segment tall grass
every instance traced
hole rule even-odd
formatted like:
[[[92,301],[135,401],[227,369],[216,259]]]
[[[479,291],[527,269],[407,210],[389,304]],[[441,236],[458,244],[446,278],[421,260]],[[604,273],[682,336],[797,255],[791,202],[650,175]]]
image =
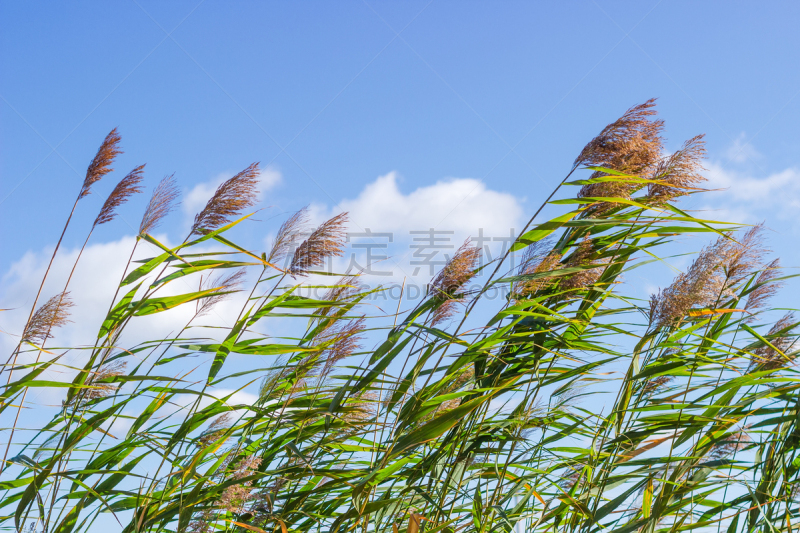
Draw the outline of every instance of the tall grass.
[[[311,228],[304,209],[279,226],[272,250],[248,250],[230,240],[255,200],[258,165],[250,166],[220,186],[181,244],[170,248],[151,234],[178,199],[171,177],[156,187],[136,239],[161,249],[160,255],[128,263],[95,339],[88,347],[46,349],[51,330],[67,323],[70,302],[62,292],[32,313],[4,370],[8,376],[0,397],[7,457],[2,466],[0,521],[6,530],[164,532],[254,531],[259,532],[472,532],[793,531],[800,527],[797,472],[800,467],[800,409],[793,314],[777,319],[768,302],[788,277],[765,250],[760,230],[701,219],[678,208],[681,198],[702,192],[702,137],[691,139],[676,154],[663,155],[661,123],[651,100],[628,111],[587,144],[546,203],[564,210],[550,221],[532,219],[505,256],[479,267],[479,251],[466,242],[431,282],[426,298],[412,304],[399,302],[397,316],[381,316],[369,302],[384,289],[365,289],[354,272],[311,292],[306,288],[325,262],[344,252],[346,213]],[[638,299],[625,280],[634,270],[658,261],[666,245],[706,233],[712,242],[693,256],[690,266],[648,301]],[[136,320],[179,308],[191,311],[185,327],[168,338],[138,339],[123,335]],[[62,406],[43,427],[24,427],[27,391],[43,387],[62,391]],[[199,320],[235,291],[244,302],[228,328],[202,329]],[[259,384],[256,400],[241,404],[233,393],[217,399],[210,390],[231,382],[240,390]],[[110,198],[98,219],[110,220],[117,203]],[[492,289],[507,295],[501,305],[485,297]],[[72,381],[47,378],[52,369],[64,370]],[[509,254],[523,258],[519,267],[509,268]],[[78,367],[67,365],[65,355],[77,353]]]

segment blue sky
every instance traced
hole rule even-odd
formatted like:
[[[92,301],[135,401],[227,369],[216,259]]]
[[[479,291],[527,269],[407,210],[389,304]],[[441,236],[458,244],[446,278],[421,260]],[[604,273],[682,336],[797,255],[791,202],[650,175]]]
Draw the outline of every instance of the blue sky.
[[[307,204],[320,217],[342,208],[353,212],[353,230],[394,231],[407,246],[411,229],[452,228],[459,238],[485,226],[500,236],[524,222],[563,175],[582,146],[606,124],[634,104],[657,96],[671,151],[696,133],[707,133],[710,184],[730,190],[688,199],[682,207],[706,211],[706,217],[755,223],[764,220],[773,231],[770,243],[787,265],[798,265],[796,212],[800,204],[800,175],[795,158],[800,148],[800,75],[797,70],[800,39],[794,28],[800,6],[788,3],[676,2],[508,2],[498,3],[428,2],[154,2],[0,3],[0,226],[0,296],[3,307],[29,306],[48,248],[53,246],[97,146],[111,127],[120,127],[125,153],[116,164],[119,174],[107,177],[81,205],[63,244],[65,260],[79,247],[104,198],[124,171],[145,162],[148,186],[174,171],[184,193],[184,205],[165,226],[163,238],[177,242],[218,181],[257,160],[267,167],[260,218],[276,220]],[[92,284],[109,270],[102,260],[125,249],[147,198],[143,194],[121,210],[121,219],[97,230],[77,283]],[[265,247],[272,227],[254,224],[241,229],[239,239],[256,249]],[[669,280],[639,279],[645,291]]]

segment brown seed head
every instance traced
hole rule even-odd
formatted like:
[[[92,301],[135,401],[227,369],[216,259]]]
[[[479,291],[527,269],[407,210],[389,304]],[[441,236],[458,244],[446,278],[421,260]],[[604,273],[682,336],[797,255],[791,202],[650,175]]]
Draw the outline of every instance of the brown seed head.
[[[750,277],[763,262],[764,256],[770,251],[764,246],[763,237],[764,224],[762,223],[749,229],[737,242],[727,247],[724,255],[721,259],[726,278],[725,288],[729,289],[738,285],[746,278]]]
[[[231,424],[231,417],[230,413],[224,413],[213,420],[206,431],[204,431],[198,440],[198,445],[201,447],[205,447],[217,441],[221,437],[225,430],[229,428]]]
[[[699,173],[704,170],[702,162],[706,155],[704,135],[698,135],[685,142],[681,149],[660,161],[653,172],[652,179],[659,180],[662,184],[652,184],[648,186],[648,196],[657,203],[665,203],[679,196],[688,194],[686,188],[693,187],[707,179]]]
[[[790,353],[796,341],[796,335],[792,333],[792,328],[796,327],[796,320],[794,314],[789,312],[776,322],[769,331],[766,337],[769,341],[777,350],[769,346],[765,345],[754,350],[754,356],[750,363],[749,371],[758,370],[776,370],[791,365],[797,354]]]
[[[88,168],[82,188],[79,197],[82,198],[90,194],[90,189],[93,184],[101,179],[107,174],[113,170],[111,167],[117,155],[123,153],[119,148],[121,137],[118,133],[115,127],[105,138],[98,151]]]
[[[69,322],[70,308],[74,305],[69,297],[69,292],[63,292],[56,295],[51,298],[37,309],[26,326],[22,336],[22,340],[35,344],[40,344],[52,337],[51,331],[55,328],[61,327]]]
[[[201,282],[200,291],[216,288],[218,289],[214,295],[197,301],[196,308],[196,317],[202,316],[210,311],[215,305],[224,300],[229,296],[231,291],[236,291],[242,283],[246,270],[243,267],[227,275],[219,274],[205,282]]]
[[[305,275],[310,271],[323,265],[328,258],[342,255],[344,247],[346,224],[348,217],[348,213],[341,213],[323,223],[309,235],[294,252],[288,271],[292,276]]]
[[[173,174],[163,178],[154,190],[143,217],[140,223],[139,235],[150,234],[170,212],[179,205],[178,198],[180,194]]]
[[[305,207],[295,213],[284,222],[279,229],[269,254],[267,261],[274,264],[284,261],[291,251],[293,245],[302,235],[306,233],[306,226],[308,222],[308,209]]]
[[[535,242],[526,248],[516,274],[520,276],[527,275],[542,274],[552,270],[561,258],[561,254],[551,251],[552,243],[550,238]],[[524,299],[551,285],[554,280],[547,278],[537,278],[535,279],[519,280],[514,283],[512,292],[516,300]]]
[[[436,300],[440,302],[433,312],[431,322],[432,327],[446,320],[455,314],[458,300],[463,302],[465,295],[462,290],[475,275],[477,266],[481,253],[481,249],[475,246],[469,245],[471,240],[467,239],[429,284],[429,291]]]
[[[582,289],[592,285],[596,282],[602,273],[605,266],[608,262],[608,259],[597,259],[592,257],[595,255],[594,247],[591,238],[586,236],[571,255],[567,259],[565,267],[582,267],[587,269],[562,277],[559,287],[568,290]]]
[[[232,513],[241,513],[246,505],[252,498],[252,481],[248,481],[228,486],[224,491],[218,503],[218,505]],[[247,456],[238,463],[231,475],[232,479],[237,480],[251,476],[257,470],[261,463],[261,459],[254,456]]]
[[[115,392],[119,385],[107,381],[124,374],[128,363],[118,360],[103,366],[88,379],[86,389],[84,389],[83,394],[74,397],[74,401],[79,401],[81,405],[91,401],[107,397]]]
[[[644,394],[647,396],[654,394],[664,387],[674,379],[674,376],[669,376],[664,375],[660,376],[657,376],[651,379],[645,384],[644,389]]]
[[[116,216],[116,208],[123,204],[134,194],[142,192],[142,188],[140,184],[143,178],[143,170],[146,165],[142,165],[135,168],[118,183],[103,205],[94,223],[95,226],[112,221]]]
[[[191,233],[201,235],[214,230],[230,222],[232,218],[238,216],[243,210],[255,205],[260,172],[257,163],[253,163],[244,170],[221,184],[201,212],[196,215],[192,226]]]
[[[330,373],[338,362],[350,356],[361,348],[361,342],[363,338],[365,320],[364,317],[348,321],[336,320],[334,324],[325,329],[315,340],[316,344],[324,347],[319,359],[322,366],[321,375],[324,378]]]
[[[323,301],[337,303],[346,301],[359,293],[363,288],[358,275],[347,275],[340,278],[335,285],[326,291],[322,298]],[[330,316],[337,316],[342,312],[334,305],[318,308],[315,313],[319,318],[320,321]]]
[[[658,162],[663,145],[662,132],[664,124],[662,120],[649,120],[655,113],[655,99],[650,99],[645,103],[632,107],[617,120],[604,128],[601,133],[586,145],[575,161],[574,165],[599,166],[637,176],[644,174]],[[585,185],[578,194],[583,197],[629,197],[631,193],[639,187],[637,184],[627,184],[623,182],[609,182]],[[594,172],[592,178],[607,175],[602,172]]]
[[[713,445],[707,456],[711,460],[719,460],[724,459],[748,447],[752,441],[746,431],[750,428],[746,427],[741,430],[726,437],[724,441],[719,441]]]
[[[754,288],[748,295],[745,309],[753,313],[765,307],[772,296],[777,293],[783,285],[783,282],[777,282],[773,281],[780,273],[780,260],[776,258],[762,269],[755,281]],[[752,321],[755,316],[751,316],[747,321]]]
[[[713,243],[703,249],[691,264],[687,271],[677,276],[669,287],[651,296],[650,311],[650,321],[657,326],[661,326],[676,320],[684,318],[693,307],[704,307],[714,304],[720,297],[725,289],[726,281],[722,266],[731,255],[731,250],[738,244],[728,237],[720,237]]]

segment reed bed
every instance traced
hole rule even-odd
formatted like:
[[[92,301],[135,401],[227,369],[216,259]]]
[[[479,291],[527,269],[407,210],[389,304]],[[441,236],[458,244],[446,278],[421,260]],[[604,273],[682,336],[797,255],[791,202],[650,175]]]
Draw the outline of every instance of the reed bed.
[[[478,250],[467,241],[430,282],[427,296],[386,318],[367,302],[383,288],[364,289],[357,273],[343,273],[315,297],[304,290],[325,263],[345,251],[346,213],[312,227],[305,208],[280,224],[271,250],[250,250],[233,242],[236,226],[248,222],[256,197],[258,165],[254,163],[219,187],[179,245],[170,248],[151,234],[180,200],[173,177],[167,177],[155,188],[135,239],[161,250],[151,258],[128,262],[96,337],[87,346],[48,349],[45,344],[75,311],[67,287],[33,310],[3,370],[7,375],[0,398],[5,453],[0,483],[0,527],[10,531],[239,532],[405,532],[409,533],[738,531],[789,532],[800,529],[800,383],[795,365],[798,321],[791,312],[771,310],[770,300],[791,278],[764,246],[762,229],[706,220],[680,209],[679,202],[702,191],[702,136],[691,139],[675,154],[663,154],[663,127],[652,100],[628,110],[586,145],[546,203],[562,212],[548,221],[531,220],[507,254],[481,267]],[[699,233],[711,241],[676,278],[648,300],[637,297],[626,281],[634,270],[662,260],[661,253]],[[136,320],[179,309],[188,311],[186,326],[168,338],[144,339],[123,335]],[[63,402],[42,427],[25,427],[26,394],[44,388],[61,391]],[[122,139],[114,129],[91,162],[77,200],[110,171]],[[143,166],[123,177],[94,224],[111,222],[119,205],[142,190]],[[201,321],[232,296],[243,305],[226,317],[230,327],[202,328]],[[233,382],[238,390],[258,390],[247,403],[233,392],[219,399],[210,391]],[[48,371],[62,369],[71,379],[54,382]],[[507,296],[500,304],[485,297],[490,288]],[[510,268],[509,255],[522,258],[519,268]]]

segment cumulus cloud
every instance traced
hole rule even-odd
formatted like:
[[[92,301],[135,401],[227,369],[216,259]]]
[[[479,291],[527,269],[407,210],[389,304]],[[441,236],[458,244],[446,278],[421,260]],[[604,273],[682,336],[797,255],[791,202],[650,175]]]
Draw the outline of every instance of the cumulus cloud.
[[[426,230],[431,228],[454,231],[458,234],[474,235],[481,228],[488,234],[506,234],[512,228],[519,227],[522,220],[523,210],[516,197],[510,194],[491,190],[480,180],[468,178],[453,178],[441,180],[432,185],[418,188],[406,194],[401,191],[398,184],[399,178],[397,172],[389,172],[367,185],[356,198],[343,200],[338,204],[341,209],[350,213],[351,227],[361,229],[369,228],[373,231],[393,232],[407,236],[409,231]]]
[[[764,175],[755,172],[731,168],[718,163],[708,163],[707,186],[712,189],[721,189],[720,193],[715,193],[714,201],[715,205],[722,206],[723,212],[734,217],[734,221],[751,222],[775,217],[792,219],[800,206],[800,168],[789,168]]]
[[[318,223],[341,211],[349,212],[349,245],[348,256],[334,264],[335,270],[342,271],[367,269],[366,273],[379,272],[378,282],[385,283],[402,280],[409,277],[430,278],[467,238],[485,250],[484,259],[490,259],[510,243],[524,222],[524,210],[519,200],[511,194],[491,189],[480,180],[468,178],[449,178],[404,193],[400,186],[401,179],[397,172],[391,172],[370,183],[356,197],[340,201],[337,206],[312,205],[310,209],[311,220]]]
[[[746,139],[745,133],[743,131],[732,143],[725,153],[726,158],[732,162],[741,164],[749,161],[753,161],[760,158],[761,154]]]

